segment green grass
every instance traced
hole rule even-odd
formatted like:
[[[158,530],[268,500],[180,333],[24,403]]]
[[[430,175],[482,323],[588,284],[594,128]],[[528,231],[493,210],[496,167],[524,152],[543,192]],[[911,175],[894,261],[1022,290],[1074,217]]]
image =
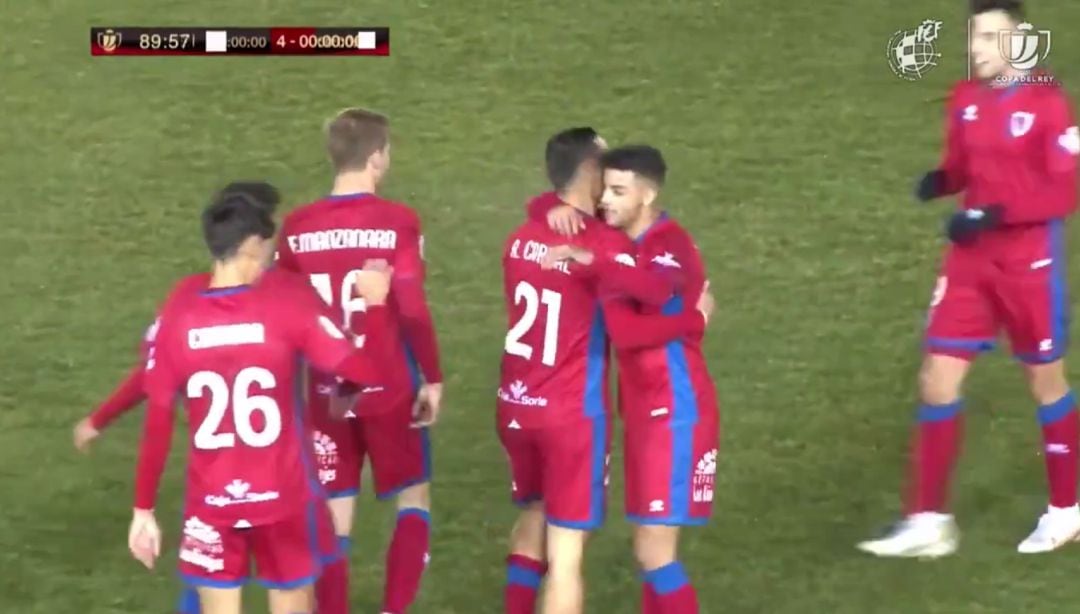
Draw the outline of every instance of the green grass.
[[[498,253],[505,233],[522,217],[524,198],[541,189],[540,150],[548,133],[573,124],[592,123],[612,142],[647,140],[663,148],[673,169],[666,201],[698,238],[721,306],[709,335],[709,359],[723,403],[723,447],[715,522],[685,541],[685,558],[698,582],[705,613],[1046,612],[1080,598],[1075,572],[1080,549],[1028,559],[1012,553],[1045,502],[1033,405],[1014,366],[998,355],[983,362],[970,385],[969,438],[954,500],[966,537],[960,556],[931,564],[867,560],[851,546],[895,514],[913,395],[920,325],[935,275],[941,209],[910,205],[910,181],[937,159],[942,98],[950,81],[963,75],[963,3],[752,0],[603,2],[476,0],[342,2],[42,0],[0,6],[0,194],[0,260],[6,264],[0,291],[0,490],[0,612],[165,612],[177,592],[170,566],[150,576],[127,557],[125,541],[139,419],[134,415],[108,433],[89,459],[70,451],[69,429],[131,365],[138,337],[166,289],[177,277],[205,266],[195,216],[211,190],[233,178],[268,178],[298,204],[326,192],[330,178],[320,150],[320,122],[342,106],[365,105],[390,112],[396,129],[395,168],[386,192],[417,207],[426,225],[432,299],[443,346],[449,408],[437,433],[434,554],[418,613],[498,613],[505,537],[512,520],[503,455],[493,433],[493,392],[503,329]],[[90,25],[112,25],[390,25],[394,36],[392,58],[91,58],[86,48]],[[590,612],[635,612],[638,591],[617,486],[609,526],[589,545]],[[358,613],[376,610],[391,510],[364,497],[354,555],[354,599]],[[901,82],[887,68],[883,47],[891,34],[930,17],[944,20],[942,65],[921,82]],[[1053,56],[1064,81],[1080,79],[1080,46],[1063,28],[1080,22],[1080,5],[1062,2],[1038,5],[1034,23],[1056,27]],[[173,457],[163,499],[162,521],[177,516],[180,456]]]

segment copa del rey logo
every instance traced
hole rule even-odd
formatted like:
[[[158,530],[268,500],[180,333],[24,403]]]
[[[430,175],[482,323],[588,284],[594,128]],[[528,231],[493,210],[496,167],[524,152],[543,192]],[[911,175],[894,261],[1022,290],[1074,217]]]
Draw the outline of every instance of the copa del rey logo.
[[[532,407],[546,407],[548,404],[548,399],[537,396],[529,396],[527,385],[520,380],[515,380],[509,386],[499,388],[497,394],[500,400],[507,403]]]

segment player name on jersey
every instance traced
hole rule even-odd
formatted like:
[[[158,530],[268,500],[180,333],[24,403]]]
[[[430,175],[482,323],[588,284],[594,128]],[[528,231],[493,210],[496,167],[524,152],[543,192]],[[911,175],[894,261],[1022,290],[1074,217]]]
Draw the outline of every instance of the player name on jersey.
[[[521,239],[516,239],[511,247],[509,257],[515,259],[520,259],[541,264],[550,249],[547,245],[531,240],[525,241],[523,246]],[[563,260],[555,265],[555,269],[565,274],[570,275],[569,264]]]
[[[397,234],[396,230],[381,229],[343,228],[308,232],[288,236],[287,241],[292,252],[297,254],[346,249],[395,249],[397,244]]]
[[[188,348],[195,350],[231,346],[265,343],[266,338],[264,325],[260,323],[243,323],[192,329],[188,330]]]

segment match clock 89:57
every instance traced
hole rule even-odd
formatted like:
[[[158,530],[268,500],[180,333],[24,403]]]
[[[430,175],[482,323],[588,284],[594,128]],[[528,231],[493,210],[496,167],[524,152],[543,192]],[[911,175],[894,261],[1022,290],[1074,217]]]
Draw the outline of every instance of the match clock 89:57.
[[[138,36],[138,47],[142,50],[186,50],[195,48],[195,36],[191,33],[184,32],[180,33],[143,33]]]

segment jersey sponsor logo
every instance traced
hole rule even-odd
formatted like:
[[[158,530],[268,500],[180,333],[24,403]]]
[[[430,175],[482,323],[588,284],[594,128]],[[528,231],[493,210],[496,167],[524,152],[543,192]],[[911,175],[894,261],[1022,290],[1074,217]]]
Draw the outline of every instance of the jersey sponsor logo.
[[[669,252],[665,252],[664,254],[655,256],[651,262],[665,267],[681,269],[681,265],[675,258],[673,254]]]
[[[531,396],[527,394],[528,390],[527,385],[520,380],[514,380],[507,388],[499,387],[497,394],[499,399],[504,402],[512,404],[530,407],[538,407],[542,408],[547,407],[549,402],[547,398],[538,396]]]
[[[1058,137],[1058,143],[1065,151],[1074,156],[1080,156],[1080,127],[1074,126],[1068,128],[1063,134]]]
[[[692,482],[692,499],[694,503],[708,502],[712,502],[714,497],[715,479],[717,463],[717,455],[718,451],[714,448],[704,453],[696,464]]]
[[[1035,121],[1035,114],[1028,112],[1017,111],[1010,116],[1009,130],[1011,135],[1015,138],[1023,136],[1029,133],[1034,125]]]
[[[509,257],[513,259],[520,259],[539,264],[543,262],[549,250],[549,246],[540,242],[529,240],[524,242],[520,239],[516,239],[511,247]],[[567,261],[561,261],[554,264],[554,269],[568,275],[570,274],[569,265]]]
[[[210,572],[216,572],[224,569],[224,561],[223,557],[224,549],[221,536],[219,532],[193,515],[185,521],[179,552],[179,558],[183,561],[202,568]]]
[[[234,479],[224,488],[226,495],[207,495],[204,499],[205,503],[213,507],[223,508],[235,505],[257,503],[272,501],[280,499],[280,493],[275,491],[259,492],[251,492],[249,483],[239,479]]]
[[[339,459],[337,445],[330,436],[319,431],[314,431],[313,438],[316,461],[318,468],[318,478],[321,484],[326,485],[332,483],[336,478],[336,470]]]
[[[298,254],[349,249],[376,249],[391,250],[396,249],[397,237],[397,231],[387,229],[341,228],[309,232],[287,236],[287,241],[293,253]]]
[[[210,349],[220,347],[265,343],[265,329],[263,323],[244,323],[192,329],[188,330],[188,345],[191,350]]]

